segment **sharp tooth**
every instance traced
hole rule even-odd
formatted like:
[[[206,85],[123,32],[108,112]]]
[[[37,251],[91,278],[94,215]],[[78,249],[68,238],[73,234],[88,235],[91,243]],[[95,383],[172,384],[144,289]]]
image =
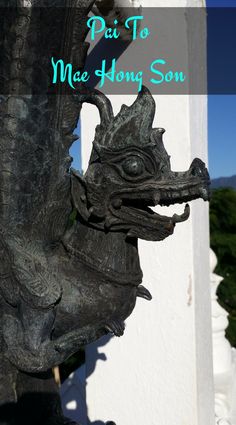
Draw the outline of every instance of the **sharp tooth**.
[[[180,215],[176,214],[175,213],[172,217],[172,221],[175,223],[186,221],[189,217],[190,213],[190,208],[188,204],[186,204],[185,208],[184,213]]]
[[[159,192],[156,193],[152,195],[152,200],[156,206],[159,202],[161,197]]]

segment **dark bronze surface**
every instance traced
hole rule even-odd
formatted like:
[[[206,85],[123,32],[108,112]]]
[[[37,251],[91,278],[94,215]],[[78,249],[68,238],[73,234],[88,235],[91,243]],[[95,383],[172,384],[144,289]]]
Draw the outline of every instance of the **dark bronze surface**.
[[[160,241],[172,234],[176,223],[185,221],[189,215],[189,205],[185,206],[183,213],[169,217],[155,213],[150,207],[186,202],[199,198],[208,199],[209,175],[201,159],[194,159],[187,172],[171,172],[169,157],[162,142],[164,129],[152,127],[156,104],[145,87],[131,107],[123,105],[118,115],[114,117],[111,104],[104,94],[81,87],[76,95],[63,94],[62,88],[56,96],[48,94],[47,64],[37,63],[37,50],[42,48],[33,32],[38,20],[31,9],[16,8],[14,13],[1,16],[0,46],[2,50],[0,83],[7,85],[11,96],[5,94],[0,97],[0,293],[1,315],[0,391],[1,395],[0,424],[61,425],[70,423],[62,415],[59,398],[50,369],[62,362],[81,347],[110,332],[119,337],[124,333],[124,321],[131,314],[138,296],[150,300],[152,295],[142,285],[142,275],[138,253],[138,238],[153,241]],[[84,41],[86,34],[86,17],[94,1],[85,0],[80,2],[77,16],[70,14],[70,7],[62,23],[48,8],[48,20],[43,29],[43,48],[58,49],[72,62],[77,62],[77,68],[83,68],[88,46]],[[100,111],[101,122],[96,131],[89,166],[84,176],[70,169],[69,149],[74,140],[73,132],[77,124],[83,102],[94,103]],[[73,207],[77,212],[76,221],[72,227],[67,226]],[[22,86],[27,85],[27,94],[20,94],[16,91]],[[36,85],[40,94],[32,94]],[[40,77],[35,72],[40,70]]]

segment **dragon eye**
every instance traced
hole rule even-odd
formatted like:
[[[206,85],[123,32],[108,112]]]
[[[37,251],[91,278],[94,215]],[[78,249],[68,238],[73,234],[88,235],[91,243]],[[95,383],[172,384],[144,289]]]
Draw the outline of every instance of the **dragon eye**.
[[[140,158],[135,156],[136,157],[130,157],[123,162],[122,167],[123,165],[123,170],[129,175],[133,177],[139,176],[145,171],[145,167],[143,162]]]

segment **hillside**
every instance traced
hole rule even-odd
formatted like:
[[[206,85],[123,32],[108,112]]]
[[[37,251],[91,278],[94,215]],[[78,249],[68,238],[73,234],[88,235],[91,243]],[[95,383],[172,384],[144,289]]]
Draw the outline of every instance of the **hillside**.
[[[236,175],[234,175],[230,177],[219,177],[221,178],[212,179],[211,188],[214,189],[222,187],[230,187],[236,189]]]

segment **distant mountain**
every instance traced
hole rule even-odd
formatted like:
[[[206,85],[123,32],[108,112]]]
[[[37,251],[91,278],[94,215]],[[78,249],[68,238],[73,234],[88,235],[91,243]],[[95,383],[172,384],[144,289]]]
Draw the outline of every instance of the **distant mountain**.
[[[214,189],[224,187],[230,187],[236,189],[236,175],[234,175],[230,177],[222,177],[214,179],[212,179],[211,188]]]

